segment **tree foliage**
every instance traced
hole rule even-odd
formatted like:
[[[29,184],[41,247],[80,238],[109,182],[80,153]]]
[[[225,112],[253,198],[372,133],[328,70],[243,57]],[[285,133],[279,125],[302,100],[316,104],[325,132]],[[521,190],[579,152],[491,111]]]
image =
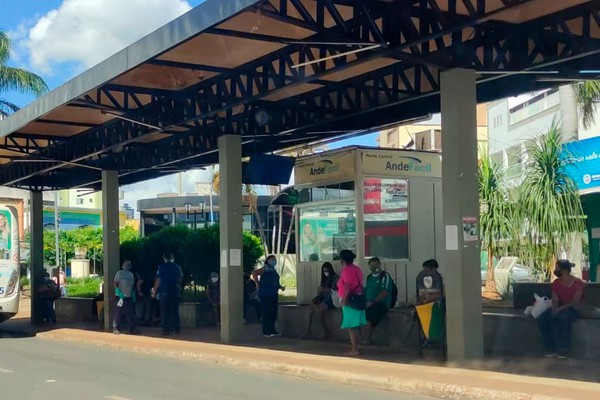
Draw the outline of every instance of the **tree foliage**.
[[[158,266],[162,261],[162,253],[169,250],[174,254],[176,262],[181,266],[184,274],[184,285],[188,285],[193,282],[197,284],[202,285],[207,282],[211,272],[219,272],[220,264],[220,231],[218,225],[208,225],[202,228],[194,230],[182,225],[176,225],[171,227],[167,227],[145,238],[137,238],[121,243],[121,259],[130,259],[135,270],[147,277],[154,276]],[[264,254],[259,238],[246,232],[243,235],[243,268],[245,272],[250,272],[255,268],[260,258]]]
[[[5,32],[0,31],[0,119],[18,110],[18,106],[10,102],[2,97],[2,92],[9,91],[16,91],[20,93],[32,94],[38,96],[48,91],[48,87],[41,77],[23,69],[8,66],[7,63],[10,56],[11,48],[11,40]]]
[[[600,97],[600,81],[594,80],[589,81],[580,82],[575,85],[577,101],[577,105],[579,110],[579,114],[584,128],[588,129],[593,125],[595,118],[595,114],[597,106],[597,102]]]
[[[585,229],[582,208],[577,186],[567,172],[567,168],[574,163],[573,156],[564,152],[561,143],[561,133],[555,122],[546,134],[530,142],[527,146],[527,152],[529,159],[526,165],[526,173],[520,189],[517,203],[526,243],[521,247],[525,252],[524,256],[530,258],[538,270],[544,271],[547,277],[562,245],[568,242],[572,234],[581,232]]]
[[[493,263],[494,258],[498,253],[502,245],[506,246],[507,241],[511,238],[510,230],[512,216],[514,215],[512,204],[509,198],[509,193],[505,185],[503,171],[496,165],[487,154],[480,160],[478,172],[478,177],[479,195],[481,204],[480,227],[481,239],[488,255],[487,276],[485,291],[486,297],[493,298],[498,298],[497,288],[496,290]]]

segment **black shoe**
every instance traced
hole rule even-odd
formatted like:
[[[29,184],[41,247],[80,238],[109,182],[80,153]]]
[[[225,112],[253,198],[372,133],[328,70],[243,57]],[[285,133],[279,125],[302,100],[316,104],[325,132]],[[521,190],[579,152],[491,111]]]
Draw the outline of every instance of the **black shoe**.
[[[142,333],[140,330],[135,329],[130,331],[129,330],[129,334],[134,335],[138,335]]]
[[[169,336],[170,334],[170,332],[168,331],[163,331],[162,334],[164,336]]]

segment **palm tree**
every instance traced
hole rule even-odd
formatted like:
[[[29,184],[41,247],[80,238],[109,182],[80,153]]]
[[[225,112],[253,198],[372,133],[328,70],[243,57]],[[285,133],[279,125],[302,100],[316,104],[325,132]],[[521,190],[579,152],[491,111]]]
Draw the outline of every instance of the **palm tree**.
[[[497,290],[495,281],[493,259],[498,252],[501,245],[502,241],[510,238],[511,214],[511,207],[508,191],[504,184],[504,175],[499,166],[492,161],[489,155],[485,155],[480,161],[478,171],[479,193],[481,206],[480,225],[481,238],[488,255],[487,277],[483,296],[488,299],[497,300],[501,297]]]
[[[527,150],[529,160],[526,166],[527,173],[522,184],[518,202],[526,231],[526,240],[528,247],[544,258],[540,263],[547,279],[562,244],[567,243],[572,235],[584,231],[583,212],[577,186],[567,172],[567,166],[574,164],[573,156],[564,154],[561,143],[561,133],[555,120],[546,135],[541,136],[528,143]]]
[[[7,65],[8,60],[10,56],[11,46],[11,40],[5,32],[0,31],[0,120],[12,113],[17,111],[19,107],[5,99],[1,96],[2,92],[10,90],[32,95],[39,96],[49,90],[42,78],[37,75],[20,68],[11,67]]]

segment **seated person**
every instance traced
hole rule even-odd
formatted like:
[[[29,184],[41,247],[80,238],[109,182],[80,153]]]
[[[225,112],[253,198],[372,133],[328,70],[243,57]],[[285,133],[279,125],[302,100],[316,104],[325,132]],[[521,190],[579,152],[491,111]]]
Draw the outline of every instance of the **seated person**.
[[[326,261],[322,266],[321,271],[321,278],[320,285],[318,289],[318,294],[312,301],[308,324],[308,330],[303,338],[308,339],[311,335],[311,328],[314,315],[317,315],[320,322],[323,328],[323,339],[327,338],[330,333],[326,321],[326,312],[334,308],[332,296],[333,295],[332,291],[337,291],[337,282],[340,278],[335,272],[331,263]]]
[[[367,303],[366,314],[366,318],[368,322],[367,327],[367,333],[363,344],[370,344],[373,332],[376,327],[386,315],[390,308],[391,303],[392,285],[392,280],[389,274],[381,269],[381,263],[378,257],[374,257],[369,260],[369,265],[371,273],[367,277],[365,289],[365,294]]]
[[[554,275],[558,278],[552,284],[552,306],[542,314],[537,319],[544,343],[548,352],[547,357],[554,357],[565,358],[570,350],[571,336],[571,326],[574,320],[578,319],[578,314],[575,308],[581,301],[584,285],[583,281],[571,275],[571,270],[574,265],[567,260],[558,260],[555,265]]]
[[[213,307],[214,316],[216,325],[220,327],[220,285],[219,274],[215,272],[212,272],[207,286],[207,296],[209,301]]]
[[[443,279],[441,275],[438,271],[439,265],[435,259],[431,259],[424,262],[422,266],[422,270],[418,275],[416,279],[417,297],[417,304],[424,304],[440,300],[444,297],[444,292]]]

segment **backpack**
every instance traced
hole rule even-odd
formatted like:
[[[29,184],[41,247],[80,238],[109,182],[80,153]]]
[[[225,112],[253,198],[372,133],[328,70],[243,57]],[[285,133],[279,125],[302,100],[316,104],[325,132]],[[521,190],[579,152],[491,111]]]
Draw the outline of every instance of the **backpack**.
[[[398,298],[398,289],[396,284],[391,276],[388,272],[384,272],[384,274],[381,274],[379,278],[381,283],[383,279],[385,273],[391,282],[392,289],[390,295],[390,309],[394,308],[397,302]]]

